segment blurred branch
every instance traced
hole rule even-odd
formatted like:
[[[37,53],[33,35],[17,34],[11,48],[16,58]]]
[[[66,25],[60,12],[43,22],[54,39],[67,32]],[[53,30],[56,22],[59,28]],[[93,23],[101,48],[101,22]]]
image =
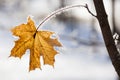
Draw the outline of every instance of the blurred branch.
[[[104,44],[102,41],[90,39],[91,40],[87,40],[80,38],[72,36],[64,35],[60,34],[60,38],[63,40],[67,40],[71,41],[75,40],[78,44],[81,44],[89,46],[93,46],[94,45],[99,46],[103,46]]]

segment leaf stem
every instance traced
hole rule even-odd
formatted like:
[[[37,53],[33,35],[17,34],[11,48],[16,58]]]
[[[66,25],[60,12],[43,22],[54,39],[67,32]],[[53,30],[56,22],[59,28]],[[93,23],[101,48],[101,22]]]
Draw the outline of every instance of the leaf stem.
[[[76,7],[83,7],[87,8],[86,5],[70,5],[72,6],[67,6],[59,9],[53,12],[42,20],[40,24],[38,25],[37,30],[39,29],[41,25],[42,25],[48,20],[51,18],[52,18],[57,15],[57,14],[65,11]]]

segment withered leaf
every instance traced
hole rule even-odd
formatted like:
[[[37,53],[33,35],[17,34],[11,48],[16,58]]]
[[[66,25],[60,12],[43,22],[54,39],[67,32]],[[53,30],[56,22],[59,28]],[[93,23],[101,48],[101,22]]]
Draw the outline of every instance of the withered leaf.
[[[37,31],[37,30],[33,21],[29,16],[27,24],[22,24],[18,26],[17,26],[14,28],[12,30],[13,35],[18,36],[19,38],[16,42],[15,40],[15,45],[11,51],[11,55],[9,56],[17,57],[21,58],[25,53],[28,48],[30,51],[30,56],[29,71],[33,70],[37,68],[41,68],[40,60],[40,56],[44,57],[43,58],[44,64],[48,64],[54,66],[55,56],[57,53],[57,52],[54,48],[54,46],[56,46],[60,47],[61,45],[61,43],[57,40],[59,39],[52,39],[50,38],[53,33],[54,35],[54,32],[46,31]]]

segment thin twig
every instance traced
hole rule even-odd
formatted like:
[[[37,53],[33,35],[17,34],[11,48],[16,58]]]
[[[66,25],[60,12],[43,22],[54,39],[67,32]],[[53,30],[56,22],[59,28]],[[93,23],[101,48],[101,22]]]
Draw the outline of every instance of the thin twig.
[[[67,6],[59,9],[53,12],[41,21],[42,22],[38,25],[37,30],[38,30],[40,26],[44,24],[46,21],[55,16],[59,13],[63,12],[69,9],[71,9],[77,7],[85,7],[85,5],[73,5],[71,6]]]
[[[85,5],[73,5],[64,7],[57,10],[53,12],[42,20],[40,24],[38,26],[36,30],[37,31],[41,25],[43,25],[46,21],[55,16],[59,13],[65,12],[67,10],[78,7],[82,7],[86,8],[91,15],[95,17],[97,16],[93,14],[89,9],[87,4]]]
[[[90,14],[95,17],[98,17],[92,13],[89,8],[87,4],[86,3],[85,7]]]

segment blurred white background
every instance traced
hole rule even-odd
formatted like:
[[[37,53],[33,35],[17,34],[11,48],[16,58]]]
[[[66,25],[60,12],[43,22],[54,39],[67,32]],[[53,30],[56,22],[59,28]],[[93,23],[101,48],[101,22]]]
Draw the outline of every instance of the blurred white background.
[[[11,57],[9,59],[10,52],[14,45],[14,41],[16,40],[16,37],[12,36],[10,29],[20,24],[25,23],[27,22],[27,18],[30,14],[30,16],[34,16],[33,18],[36,23],[37,27],[42,19],[43,19],[49,14],[55,10],[65,6],[76,4],[80,4],[83,5],[88,4],[91,11],[95,14],[94,5],[92,1],[93,0],[0,0],[0,79],[3,80],[69,80],[117,80],[117,76],[115,71],[112,65],[105,47],[104,44],[99,26],[97,20],[87,12],[87,10],[83,8],[75,8],[56,16],[47,22],[39,29],[50,30],[54,31],[58,34],[59,38],[59,39],[63,45],[63,47],[57,50],[61,53],[57,55],[56,54],[55,59],[56,59],[54,68],[48,65],[42,65],[42,70],[37,69],[33,71],[29,72],[29,50],[27,50],[25,55],[20,59]],[[108,15],[108,17],[111,27],[112,31],[114,29],[112,21],[112,5],[111,7],[112,0],[104,0],[105,7]],[[117,29],[119,29],[119,23],[120,17],[118,17],[119,15],[119,7],[120,1],[118,0],[114,0],[116,1],[115,6],[115,17]],[[41,62],[42,64],[42,59]]]

